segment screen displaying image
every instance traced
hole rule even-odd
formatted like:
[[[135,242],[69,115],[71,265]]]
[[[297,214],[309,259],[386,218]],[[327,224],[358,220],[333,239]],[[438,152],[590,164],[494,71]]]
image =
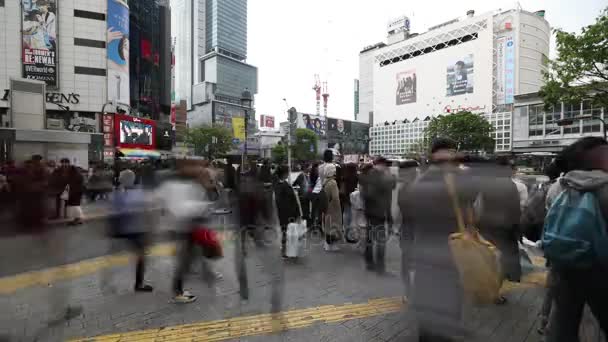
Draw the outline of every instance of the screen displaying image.
[[[454,61],[447,66],[447,89],[446,96],[455,96],[469,93],[473,93],[474,89],[473,80],[474,65],[473,60],[473,55],[469,54],[460,59]]]
[[[153,143],[153,126],[149,124],[138,122],[124,121],[120,121],[120,143],[125,144],[142,145],[151,146]]]

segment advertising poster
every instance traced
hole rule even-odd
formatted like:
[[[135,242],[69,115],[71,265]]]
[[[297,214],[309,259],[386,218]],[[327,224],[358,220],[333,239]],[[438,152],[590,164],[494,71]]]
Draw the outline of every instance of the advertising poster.
[[[407,71],[401,72],[396,75],[396,105],[401,105],[416,102],[416,75],[415,70],[411,70]]]
[[[325,117],[308,114],[298,113],[297,124],[297,128],[305,128],[314,131],[317,135],[324,136],[326,135],[326,119]]]
[[[351,128],[351,121],[344,120],[342,119],[338,119],[328,118],[327,120],[328,130],[327,128],[328,135],[332,135],[337,136],[350,134]]]
[[[474,69],[473,54],[469,54],[459,59],[455,60],[447,66],[447,87],[446,96],[456,96],[474,92],[474,88]]]
[[[57,31],[57,0],[21,0],[22,10],[22,53],[23,75],[24,78],[42,81],[46,82],[47,86],[54,88],[58,88]]]
[[[514,101],[514,88],[515,80],[514,82],[515,62],[515,49],[513,37],[507,37],[505,45],[505,69],[504,75],[505,81],[505,104],[512,104]]]
[[[505,46],[506,38],[502,37],[497,39],[496,56],[496,103],[499,105],[505,104]]]
[[[274,118],[273,116],[263,115],[261,115],[260,118],[260,127],[273,128],[275,127]]]
[[[154,121],[125,115],[115,115],[114,120],[116,136],[118,137],[119,147],[132,148],[155,149],[156,135],[156,125]]]
[[[107,72],[108,84],[108,101],[117,101],[118,103],[130,105],[129,78],[129,10],[127,4],[121,0],[108,0],[107,21],[107,62],[108,68]]]
[[[232,120],[233,136],[235,139],[239,139],[240,141],[244,141],[245,139],[245,125],[244,118],[242,117],[233,117]]]

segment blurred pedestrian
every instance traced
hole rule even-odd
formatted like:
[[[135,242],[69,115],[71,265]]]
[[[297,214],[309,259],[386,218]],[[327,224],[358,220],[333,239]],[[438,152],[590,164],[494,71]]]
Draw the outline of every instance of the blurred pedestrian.
[[[213,204],[209,199],[204,185],[209,183],[209,173],[194,160],[183,160],[178,164],[178,176],[162,183],[156,193],[156,198],[160,200],[174,222],[174,227],[180,244],[177,259],[177,267],[173,281],[174,302],[179,303],[189,303],[194,301],[198,298],[184,289],[184,279],[190,268],[194,254],[195,242],[193,238],[194,229],[209,224],[209,217],[213,208]],[[205,259],[202,265],[205,279],[211,282],[213,278]]]
[[[412,264],[415,274],[413,285],[412,308],[417,317],[419,341],[454,341],[462,338],[464,334],[462,316],[464,296],[459,272],[453,259],[448,243],[449,236],[459,230],[453,203],[457,199],[463,209],[474,202],[476,191],[471,178],[463,174],[456,161],[456,143],[449,139],[439,138],[433,142],[431,150],[431,163],[426,172],[413,183],[402,197],[401,207],[405,225],[411,228],[415,238],[412,247]],[[455,198],[450,198],[445,179],[446,175],[450,175],[455,179],[456,191]]]
[[[112,175],[111,171],[105,169],[102,163],[95,166],[92,174],[89,178],[86,186],[87,196],[91,202],[97,201],[98,197],[103,198],[107,198],[108,194],[112,192]]]
[[[288,179],[289,175],[288,167],[281,165],[277,171],[277,175],[279,180],[274,189],[277,212],[281,233],[281,254],[283,258],[287,258],[286,252],[287,230],[287,224],[298,221],[300,218],[300,210],[296,193],[290,184]]]
[[[322,163],[313,168],[314,175],[311,175],[311,181],[314,177],[314,185],[312,191],[312,210],[313,230],[316,227],[320,227],[323,221],[323,216],[327,210],[328,202],[327,195],[323,189],[325,181],[325,174],[324,168],[328,165],[333,164],[333,151],[329,149],[324,151]]]
[[[311,166],[307,165],[302,165],[301,170],[302,171],[296,178],[292,185],[297,187],[297,190],[302,209],[303,219],[307,221],[307,226],[310,226],[311,222],[310,215],[310,194],[312,190],[311,185],[310,174],[311,170]]]
[[[366,245],[364,257],[367,269],[381,273],[385,273],[385,248],[388,237],[386,226],[386,222],[390,223],[392,194],[396,181],[388,169],[388,161],[384,158],[378,158],[375,162],[374,167],[367,173],[360,177],[361,192],[363,197],[366,217],[369,225],[366,234]]]
[[[338,243],[342,237],[343,224],[342,215],[342,210],[340,202],[340,196],[338,186],[336,180],[336,166],[328,162],[323,168],[324,175],[323,180],[323,190],[327,199],[327,209],[324,215],[323,230],[325,236],[324,251],[338,251],[339,249]]]
[[[69,224],[74,225],[82,224],[84,216],[81,207],[81,203],[84,192],[84,178],[77,167],[70,164],[70,160],[64,157],[61,161],[61,174],[62,184],[64,187],[64,193],[67,189],[67,195],[66,205],[68,217],[73,219]]]
[[[486,173],[479,177],[480,191],[475,203],[479,219],[478,227],[482,236],[496,246],[501,253],[500,261],[503,280],[508,280],[514,282],[520,282],[522,273],[518,241],[520,240],[521,232],[519,224],[521,215],[520,196],[516,183],[512,179],[512,170],[508,162],[499,158],[497,167],[487,168]],[[497,299],[496,304],[506,304],[506,298],[502,296]]]
[[[351,228],[352,211],[351,210],[350,196],[357,188],[358,184],[357,165],[353,163],[348,163],[342,168],[343,172],[342,181],[340,185],[340,199],[343,217],[344,225],[345,229]]]
[[[136,173],[134,172],[129,164],[125,164],[123,170],[119,172],[118,181],[119,187],[122,191],[126,191],[135,187],[136,177]]]

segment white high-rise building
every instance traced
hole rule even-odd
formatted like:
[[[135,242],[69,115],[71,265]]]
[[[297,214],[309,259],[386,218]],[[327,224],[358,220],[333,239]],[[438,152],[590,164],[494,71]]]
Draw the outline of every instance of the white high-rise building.
[[[506,152],[512,149],[511,137],[512,133],[511,121],[514,96],[538,91],[542,84],[542,72],[548,60],[549,50],[550,27],[544,16],[544,11],[529,12],[517,9],[497,11],[475,16],[472,10],[467,15],[432,27],[426,32],[419,34],[409,32],[409,20],[400,19],[398,23],[399,29],[389,26],[388,45],[381,43],[365,49],[360,54],[360,69],[359,82],[360,96],[359,109],[362,118],[367,113],[371,126],[370,131],[370,155],[401,155],[409,151],[423,136],[424,129],[432,117],[439,115],[447,115],[465,110],[484,115],[495,127],[496,152]]]

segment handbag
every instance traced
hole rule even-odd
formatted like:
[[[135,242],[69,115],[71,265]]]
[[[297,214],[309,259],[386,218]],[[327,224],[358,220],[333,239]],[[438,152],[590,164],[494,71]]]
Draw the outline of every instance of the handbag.
[[[213,259],[217,259],[223,257],[223,251],[221,243],[217,233],[210,229],[202,226],[194,229],[192,233],[192,238],[195,244],[200,245],[203,249],[203,254],[206,258]]]
[[[69,184],[68,184],[60,195],[60,199],[64,201],[68,201],[69,199],[69,194],[70,188]]]
[[[459,204],[452,174],[447,173],[444,177],[448,192],[457,221],[458,228],[458,232],[454,233],[449,236],[448,243],[453,259],[458,270],[465,294],[474,304],[492,304],[500,297],[499,293],[502,283],[500,275],[500,269],[497,248],[491,243],[484,239],[473,225],[473,210],[468,208],[467,213],[469,224],[468,229],[466,224]]]

